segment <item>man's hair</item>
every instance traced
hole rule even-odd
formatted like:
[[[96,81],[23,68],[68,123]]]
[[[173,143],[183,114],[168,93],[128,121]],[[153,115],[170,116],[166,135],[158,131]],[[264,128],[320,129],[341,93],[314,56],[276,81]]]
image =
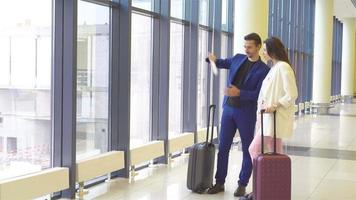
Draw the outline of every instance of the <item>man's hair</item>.
[[[255,41],[255,45],[257,46],[262,44],[260,36],[256,33],[251,33],[247,35],[243,38],[247,41],[251,41],[251,40]]]

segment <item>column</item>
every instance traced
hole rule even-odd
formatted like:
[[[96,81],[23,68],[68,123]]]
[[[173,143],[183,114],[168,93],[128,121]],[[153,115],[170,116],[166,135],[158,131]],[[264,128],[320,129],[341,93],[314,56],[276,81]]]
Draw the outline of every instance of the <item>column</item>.
[[[333,0],[316,0],[315,9],[315,34],[314,43],[313,80],[313,93],[312,97],[313,103],[313,110],[318,114],[327,114],[330,107],[331,85],[332,58],[332,49],[331,49],[333,38]]]
[[[244,36],[250,33],[254,32],[260,35],[262,41],[268,37],[268,27],[269,5],[269,0],[241,0],[235,2],[235,8],[234,15],[235,13],[234,22],[234,54],[239,53],[245,53],[244,48]],[[262,53],[262,47],[261,50]]]
[[[356,94],[356,79],[354,79],[354,97]],[[355,56],[354,63],[355,69],[356,67],[356,58]],[[355,40],[355,44],[354,42],[355,48],[355,53],[356,51],[356,38]],[[356,77],[356,70],[354,70],[354,77]],[[356,37],[356,30],[355,32],[355,39]]]
[[[343,28],[342,49],[342,67],[341,90],[341,94],[344,102],[347,103],[352,103],[353,98],[355,70],[355,19],[353,18],[346,18],[342,20],[343,24]]]

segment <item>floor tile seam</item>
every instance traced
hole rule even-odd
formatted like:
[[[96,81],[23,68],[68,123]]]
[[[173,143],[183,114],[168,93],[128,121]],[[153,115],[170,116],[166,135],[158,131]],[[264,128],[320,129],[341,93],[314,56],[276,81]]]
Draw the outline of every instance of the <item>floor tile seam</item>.
[[[311,199],[313,195],[321,185],[324,180],[328,180],[326,179],[325,179],[327,175],[336,164],[336,160],[338,159],[333,159],[335,160],[331,167],[330,168],[320,180],[318,184],[317,185],[310,194],[308,199]]]

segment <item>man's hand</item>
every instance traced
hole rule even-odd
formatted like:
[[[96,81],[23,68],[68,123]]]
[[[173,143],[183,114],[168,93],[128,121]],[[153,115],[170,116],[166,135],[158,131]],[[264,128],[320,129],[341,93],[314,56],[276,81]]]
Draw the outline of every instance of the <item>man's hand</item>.
[[[233,85],[231,85],[225,89],[225,95],[231,97],[241,96],[240,95],[240,89]]]
[[[216,62],[216,56],[214,54],[210,53],[208,57],[208,59],[214,62]]]

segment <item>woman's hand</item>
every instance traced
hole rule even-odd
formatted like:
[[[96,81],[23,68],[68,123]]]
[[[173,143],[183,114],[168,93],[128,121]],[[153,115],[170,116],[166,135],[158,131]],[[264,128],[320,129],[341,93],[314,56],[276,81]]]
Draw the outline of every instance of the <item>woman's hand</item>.
[[[274,113],[272,112],[276,111],[276,107],[272,106],[269,106],[265,108],[265,112],[268,113]]]
[[[273,104],[270,106],[266,106],[265,108],[265,112],[268,113],[272,113],[276,111],[278,106],[278,104]]]

